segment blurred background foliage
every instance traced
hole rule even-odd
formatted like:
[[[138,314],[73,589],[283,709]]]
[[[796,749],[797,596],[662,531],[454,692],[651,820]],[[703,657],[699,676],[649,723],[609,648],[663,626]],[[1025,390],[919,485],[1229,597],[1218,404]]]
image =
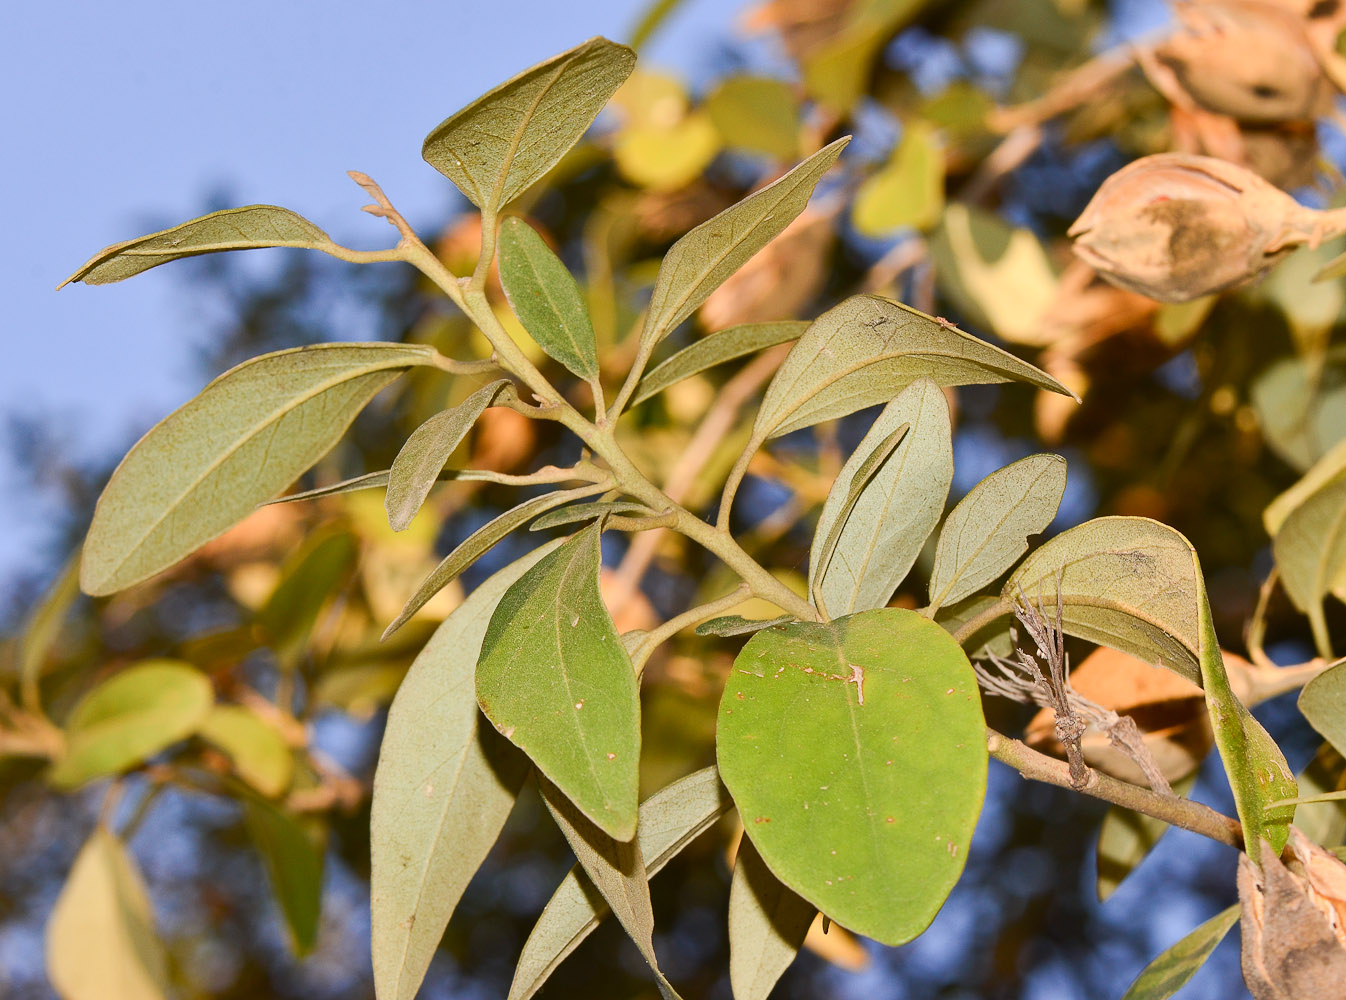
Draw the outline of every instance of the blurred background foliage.
[[[1312,206],[1331,203],[1344,147],[1330,101],[1298,120],[1244,120],[1176,97],[1118,53],[1145,25],[1138,4],[1070,0],[771,0],[735,13],[717,78],[684,81],[642,63],[591,135],[516,205],[579,276],[588,297],[606,376],[622,377],[660,256],[677,237],[845,131],[857,138],[804,215],[709,299],[665,351],[737,323],[808,318],[855,291],[876,291],[951,320],[1034,361],[1080,393],[1082,404],[1012,386],[957,390],[954,501],[988,472],[1033,451],[1057,450],[1069,459],[1069,487],[1054,531],[1103,513],[1153,516],[1185,532],[1200,552],[1223,645],[1237,653],[1273,562],[1262,510],[1346,434],[1346,355],[1337,335],[1346,312],[1341,281],[1310,281],[1340,246],[1299,251],[1257,286],[1174,307],[1104,284],[1072,256],[1063,233],[1107,175],[1138,155],[1170,149],[1212,152],[1245,163]],[[378,634],[442,554],[520,497],[512,488],[462,482],[443,485],[406,533],[390,532],[377,490],[265,508],[170,572],[107,601],[82,599],[59,558],[10,596],[0,673],[0,994],[21,999],[54,995],[44,962],[101,969],[122,948],[139,954],[135,997],[371,997],[368,951],[369,790],[385,709],[414,654],[467,590],[532,546],[512,536],[431,602],[388,644]],[[1234,899],[1234,854],[1178,831],[1102,906],[1095,900],[1096,843],[1103,805],[993,769],[987,803],[962,882],[927,935],[899,950],[818,932],[775,994],[784,997],[1115,997],[1150,957]],[[486,341],[407,268],[356,268],[289,251],[261,275],[223,254],[179,265],[185,291],[227,321],[200,359],[203,378],[263,351],[341,338],[350,302],[383,338],[430,343],[452,357],[484,356]],[[456,913],[422,996],[503,997],[521,944],[571,858],[534,795],[526,795]],[[871,412],[789,436],[755,460],[735,517],[747,548],[800,588],[814,518],[835,474],[873,417]],[[685,634],[662,648],[645,672],[643,795],[713,760],[714,708],[737,643]],[[724,919],[733,828],[728,820],[679,856],[653,884],[662,965],[688,997],[729,997]],[[701,417],[715,404],[739,422],[684,502],[703,511],[746,438],[753,401],[772,369],[770,360],[693,376],[637,408],[624,443],[645,468],[671,471]],[[644,627],[725,590],[726,571],[676,536],[604,536],[607,593],[621,631]],[[415,371],[378,398],[300,489],[387,467],[409,431],[477,386]],[[579,446],[555,425],[489,409],[454,461],[503,472],[574,462]],[[543,996],[655,996],[640,959],[617,928],[605,927],[554,975]],[[74,466],[36,425],[16,438],[21,460],[58,492],[72,552],[111,466]],[[1266,651],[1285,663],[1313,655],[1308,624],[1277,593],[1266,610]],[[475,265],[478,222],[464,201],[432,245],[457,274]],[[1298,770],[1318,745],[1284,698],[1258,710]],[[1184,996],[1242,996],[1235,947],[1227,941]],[[1229,813],[1233,809],[1209,760],[1194,795]],[[533,348],[492,284],[501,317],[553,379],[570,377]],[[995,724],[1015,732],[1030,720],[1023,706],[987,701]],[[659,0],[638,24],[637,45],[679,4]],[[895,601],[924,604],[920,571]],[[57,978],[60,993],[83,996],[77,969]],[[1346,616],[1333,604],[1328,628],[1346,635]],[[95,837],[75,859],[100,819],[117,837]]]

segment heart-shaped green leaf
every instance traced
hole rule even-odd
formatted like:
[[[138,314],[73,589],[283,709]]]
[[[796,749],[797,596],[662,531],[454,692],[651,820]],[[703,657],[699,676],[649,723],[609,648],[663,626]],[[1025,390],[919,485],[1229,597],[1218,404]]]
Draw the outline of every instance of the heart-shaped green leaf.
[[[213,381],[196,397],[151,429],[124,458],[99,498],[83,553],[80,586],[92,595],[108,595],[156,574],[229,528],[285,488],[331,448],[370,399],[409,367],[432,364],[432,347],[371,342],[367,344],[326,344],[267,354],[241,364]]]
[[[798,622],[763,630],[750,639],[735,661],[720,705],[716,748],[721,775],[742,815],[746,832],[775,876],[839,924],[887,944],[900,944],[918,935],[934,917],[961,873],[984,795],[987,767],[985,724],[975,676],[966,655],[941,627],[912,611],[878,608],[823,624]]]
[[[601,562],[599,525],[589,526],[576,534],[532,568],[506,592],[492,616],[476,672],[477,697],[483,711],[499,731],[521,749],[585,816],[617,841],[629,841],[635,833],[640,742],[640,706],[634,668],[599,594],[598,581]]]

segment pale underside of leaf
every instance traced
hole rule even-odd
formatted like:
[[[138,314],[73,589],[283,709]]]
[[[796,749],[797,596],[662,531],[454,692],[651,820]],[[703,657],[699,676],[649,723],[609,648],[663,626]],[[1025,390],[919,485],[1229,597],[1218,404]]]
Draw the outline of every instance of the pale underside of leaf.
[[[271,499],[258,506],[265,506],[302,501],[387,486],[389,480],[390,470],[381,470],[367,473],[331,484],[292,494]],[[437,477],[438,482],[459,481],[477,481],[492,482],[497,481],[497,474],[489,471],[470,470],[443,470]]]
[[[507,535],[540,514],[575,500],[584,498],[606,490],[606,486],[598,485],[566,491],[558,491],[535,497],[505,512],[475,531],[438,564],[421,584],[396,618],[384,631],[381,641],[386,641],[440,591]]]
[[[526,761],[479,721],[473,677],[482,639],[499,599],[510,585],[561,543],[549,542],[486,579],[442,624],[412,664],[390,708],[374,781],[371,812],[371,888],[372,948],[376,993],[380,1000],[413,1000],[462,892],[493,845],[528,772]]]
[[[558,965],[580,945],[610,911],[594,886],[578,865],[571,870],[551,898],[524,946],[507,1000],[527,1000],[535,994]],[[653,794],[640,806],[637,839],[648,876],[653,876],[733,806],[713,766],[694,773]]]
[[[585,527],[528,572],[507,591],[493,615],[483,645],[476,673],[478,704],[495,727],[531,758],[538,768],[589,819],[613,838],[623,842],[634,836],[637,813],[637,783],[640,746],[640,704],[634,668],[599,594],[600,525]]]
[[[275,206],[255,205],[212,213],[169,229],[110,246],[101,250],[59,286],[78,281],[90,284],[104,284],[119,281],[169,261],[211,252],[273,247],[291,247],[323,250],[334,246],[325,232],[293,212]]]
[[[847,136],[824,147],[780,178],[688,232],[673,245],[660,266],[641,338],[642,347],[652,348],[705,301],[714,290],[788,226],[803,211],[818,181],[832,166],[850,140]]]
[[[455,183],[472,202],[484,211],[494,212],[543,176],[582,136],[607,101],[631,73],[636,57],[630,49],[598,37],[529,69],[488,92],[440,124],[423,142],[424,159]]]
[[[389,471],[385,507],[393,531],[405,530],[419,511],[430,491],[450,457],[484,411],[493,404],[502,392],[513,393],[510,381],[502,378],[476,390],[457,406],[439,413],[423,423],[410,435],[396,457]]]
[[[730,954],[730,978],[734,1000],[766,1000],[776,983],[793,961],[817,913],[817,908],[783,885],[769,870],[748,838],[744,837],[740,843],[731,883],[728,923]]]
[[[798,339],[809,324],[803,321],[781,321],[739,325],[708,335],[670,357],[643,376],[630,405],[635,405],[692,376],[716,366],[783,343]]]
[[[260,503],[284,489],[331,448],[367,402],[408,367],[429,364],[435,352],[427,347],[379,343],[320,345],[265,355],[240,365],[214,380],[196,397],[152,428],[121,461],[99,499],[83,552],[81,586],[94,596],[113,593],[163,570],[247,516]]]
[[[602,501],[590,503],[583,503],[557,510],[550,511],[537,519],[529,526],[529,531],[539,531],[611,515],[623,515],[646,516],[654,513],[646,505],[633,501]]]
[[[1070,392],[1047,374],[1004,351],[960,331],[954,326],[878,296],[857,294],[820,316],[796,343],[767,390],[754,427],[753,440],[757,445],[775,436],[891,400],[904,387],[925,376],[943,387],[1020,381],[1069,396]]]
[[[1298,698],[1298,707],[1308,723],[1340,753],[1346,745],[1346,662],[1332,667],[1311,680],[1301,691]]]
[[[820,591],[829,615],[835,617],[886,605],[912,566],[943,511],[953,475],[952,439],[948,403],[939,387],[930,380],[921,379],[901,391],[881,413],[838,476],[823,507],[810,556],[810,573],[814,590]],[[881,442],[904,423],[911,429],[870,483],[861,483],[860,472]],[[823,542],[837,531],[836,557],[826,561]],[[850,516],[843,516],[843,507],[859,484]]]
[[[1057,514],[1066,484],[1066,461],[1057,455],[1034,455],[1021,460],[992,473],[975,486],[952,511],[941,530],[929,587],[931,607],[936,609],[947,603],[956,603],[994,580],[1028,549],[1028,536],[1044,531]]]
[[[639,842],[635,839],[625,842],[615,840],[592,823],[550,782],[541,777],[539,784],[548,810],[566,838],[591,883],[596,887],[649,966],[664,1000],[681,1000],[659,967],[653,945],[654,918],[649,891],[648,876]]]

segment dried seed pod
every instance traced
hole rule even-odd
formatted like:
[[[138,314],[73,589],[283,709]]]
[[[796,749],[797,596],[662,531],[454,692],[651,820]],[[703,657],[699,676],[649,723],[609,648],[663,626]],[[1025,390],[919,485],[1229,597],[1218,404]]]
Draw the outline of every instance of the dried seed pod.
[[[1336,934],[1332,921],[1312,899],[1307,885],[1284,865],[1266,841],[1261,842],[1260,869],[1247,854],[1240,857],[1238,882],[1242,913],[1243,972],[1246,983],[1255,1000],[1343,1000],[1346,996],[1346,949]],[[1342,862],[1316,848],[1340,868]],[[1319,866],[1326,862],[1312,854]]]
[[[1284,5],[1266,0],[1207,0],[1177,6],[1180,29],[1155,49],[1155,56],[1173,72],[1181,86],[1201,108],[1251,123],[1268,123],[1310,120],[1331,110],[1332,88],[1308,39],[1306,19]]]
[[[1238,285],[1259,275],[1301,242],[1315,244],[1334,229],[1335,215],[1313,212],[1250,171],[1214,158],[1168,152],[1138,159],[1107,179],[1069,231],[1077,255],[1112,283],[1164,302],[1184,302]]]

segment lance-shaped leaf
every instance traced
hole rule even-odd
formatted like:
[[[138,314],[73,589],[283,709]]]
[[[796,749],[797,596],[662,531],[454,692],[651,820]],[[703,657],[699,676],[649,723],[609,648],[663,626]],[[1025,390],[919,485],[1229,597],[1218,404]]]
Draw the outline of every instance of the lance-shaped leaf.
[[[1302,690],[1298,698],[1298,706],[1307,721],[1340,753],[1346,745],[1346,662],[1332,667],[1311,680]]]
[[[836,479],[823,506],[810,555],[811,587],[821,591],[829,615],[834,617],[886,605],[906,575],[941,516],[953,476],[951,429],[948,404],[938,385],[923,378],[902,391],[882,412]],[[904,423],[911,428],[893,453],[866,484],[859,475],[875,448]],[[824,562],[824,541],[837,527],[841,528],[833,558]],[[862,489],[848,517],[842,517],[846,500],[857,485]]]
[[[1240,905],[1234,905],[1204,923],[1153,960],[1127,990],[1122,1000],[1166,1000],[1173,995],[1194,976],[1240,917]]]
[[[727,637],[751,634],[769,628],[795,621],[794,616],[786,615],[770,619],[747,619],[737,615],[730,615],[715,618],[697,625],[694,631],[697,635]]]
[[[66,724],[66,750],[49,775],[53,784],[70,789],[95,778],[115,774],[134,766],[194,732],[210,712],[214,692],[206,676],[188,664],[170,660],[149,660],[122,671],[95,687],[79,701]]]
[[[601,501],[599,502],[577,504],[557,510],[550,511],[540,517],[529,526],[529,531],[538,531],[610,515],[650,515],[654,513],[646,505],[631,501]]]
[[[163,1000],[168,994],[168,979],[164,949],[156,934],[152,909],[142,878],[125,847],[110,831],[99,825],[81,850],[53,909],[46,930],[46,968],[52,985],[63,1000]]]
[[[542,778],[539,783],[547,808],[573,850],[580,865],[640,952],[655,976],[660,993],[666,1000],[679,1000],[678,995],[659,968],[653,946],[654,917],[649,892],[648,875],[638,840],[617,841],[592,823],[550,782]]]
[[[104,595],[128,587],[168,567],[246,517],[260,503],[278,494],[331,448],[370,399],[408,367],[430,364],[435,352],[430,347],[385,343],[320,345],[273,353],[247,361],[214,380],[196,397],[151,429],[120,462],[98,502],[83,552],[80,586],[89,594]]]
[[[199,735],[227,755],[239,776],[262,795],[272,798],[278,797],[288,788],[294,771],[294,755],[286,740],[277,729],[250,708],[240,705],[221,705],[213,708],[199,726]]]
[[[569,271],[541,237],[522,219],[511,217],[502,223],[499,239],[499,267],[501,284],[518,319],[544,352],[580,378],[596,383],[599,372],[595,332],[579,286]]]
[[[260,506],[302,501],[387,486],[391,470],[380,470],[367,473],[328,485],[268,500]],[[441,470],[436,481],[475,481],[498,482],[498,474],[489,471],[466,469],[462,470]]]
[[[100,251],[58,287],[78,280],[90,284],[106,284],[126,279],[160,264],[181,258],[219,251],[276,247],[291,247],[326,250],[334,246],[326,233],[298,215],[286,209],[267,205],[255,205],[212,213],[166,230],[110,246]]]
[[[799,622],[759,632],[743,647],[731,672],[720,704],[716,744],[720,773],[742,816],[746,831],[774,876],[839,924],[889,945],[909,941],[928,926],[960,875],[984,796],[987,767],[985,725],[976,679],[966,655],[940,626],[912,611],[884,607],[820,624]]]
[[[558,965],[595,929],[610,910],[579,864],[575,866],[561,883],[544,910],[524,946],[507,1000],[527,1000],[535,994]],[[648,876],[653,876],[733,806],[713,766],[684,777],[650,796],[639,808],[637,840]]]
[[[321,906],[323,861],[326,833],[314,819],[296,816],[263,799],[250,796],[243,801],[244,824],[261,858],[274,894],[289,933],[292,950],[301,957],[311,951],[318,935]]]
[[[476,675],[478,702],[496,728],[529,756],[537,766],[582,813],[613,838],[627,842],[635,834],[640,733],[640,707],[635,675],[628,655],[601,599],[598,583],[601,562],[599,525],[592,525],[575,534],[508,589],[494,612],[485,637]]]
[[[728,920],[731,987],[735,1000],[766,1000],[776,983],[793,961],[817,913],[817,909],[781,883],[766,866],[749,839],[745,837],[740,843],[731,883]]]
[[[409,600],[397,617],[385,630],[381,638],[385,641],[408,621],[436,594],[455,579],[508,534],[538,515],[576,499],[581,499],[606,490],[606,485],[597,485],[573,490],[548,493],[531,499],[505,512],[475,531],[438,564]]]
[[[257,613],[256,622],[282,669],[294,669],[303,653],[312,630],[330,597],[346,583],[359,557],[358,541],[350,532],[342,530],[321,530],[308,538],[296,553],[285,561],[280,581]]]
[[[412,664],[390,709],[374,781],[371,811],[371,885],[372,951],[376,994],[379,1000],[413,1000],[460,897],[496,840],[528,771],[526,760],[479,720],[474,681],[476,663],[489,620],[505,590],[561,542],[543,545],[485,580],[441,625]]]
[[[541,178],[582,136],[602,108],[631,73],[636,55],[626,47],[597,37],[529,69],[498,86],[441,123],[425,139],[422,152],[424,159],[455,183],[474,204],[487,213],[498,209]]]
[[[1058,585],[1063,605],[1062,626],[1067,633],[1135,655],[1145,661],[1167,667],[1200,685],[1198,607],[1201,584],[1196,573],[1190,545],[1178,532],[1157,522],[1137,517],[1105,517],[1094,519],[1063,532],[1036,549],[1013,571],[1002,591],[1002,599],[1012,605],[1020,595],[1053,611]]]
[[[844,136],[818,151],[779,179],[691,230],[672,246],[660,266],[641,337],[641,345],[649,350],[696,310],[716,288],[787,227],[804,210],[818,181],[831,168],[850,139]]]
[[[994,472],[975,486],[953,509],[940,532],[929,588],[931,609],[962,600],[1004,573],[1028,548],[1027,537],[1044,531],[1057,514],[1066,484],[1066,461],[1057,455],[1044,454],[1030,456]]]
[[[1104,902],[1117,890],[1125,879],[1150,853],[1169,828],[1169,824],[1153,817],[1114,805],[1106,814],[1100,828],[1097,843],[1097,875],[1096,888],[1099,901]],[[1195,784],[1196,777],[1194,773],[1173,784],[1173,790],[1176,795],[1186,796]]]
[[[758,445],[775,436],[891,400],[903,388],[920,378],[929,378],[942,387],[1020,381],[1067,395],[1071,393],[1047,374],[1008,353],[968,335],[949,324],[878,296],[857,294],[820,316],[796,343],[767,390],[754,427],[753,442]]]
[[[79,594],[78,575],[79,558],[77,554],[69,561],[60,574],[27,617],[19,638],[19,674],[21,694],[26,708],[31,711],[41,710],[39,683],[48,656],[59,635],[66,616]]]
[[[634,406],[685,379],[716,366],[783,343],[798,339],[809,324],[803,321],[779,321],[738,325],[706,336],[670,357],[647,373],[641,380],[632,401]]]
[[[448,460],[485,409],[493,405],[502,392],[513,392],[511,383],[506,378],[492,382],[474,392],[457,406],[440,412],[419,426],[406,441],[396,457],[389,471],[385,507],[393,531],[403,531],[417,514]]]

